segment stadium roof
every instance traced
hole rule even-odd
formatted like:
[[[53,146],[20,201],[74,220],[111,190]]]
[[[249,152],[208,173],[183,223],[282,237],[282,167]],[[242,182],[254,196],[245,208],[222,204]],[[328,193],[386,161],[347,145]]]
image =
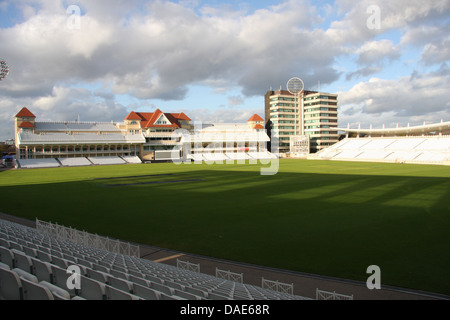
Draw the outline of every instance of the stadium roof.
[[[265,120],[261,118],[258,114],[254,114],[248,121],[263,121]]]
[[[20,113],[17,113],[15,117],[31,117],[36,118],[36,116],[30,111],[25,107],[23,108],[18,112]]]
[[[19,126],[19,128],[34,128],[34,125],[27,121],[22,122]]]
[[[388,128],[375,129],[371,128],[367,129],[358,128],[354,129],[350,128],[336,128],[340,131],[347,133],[370,135],[395,136],[402,135],[421,135],[434,134],[438,133],[446,135],[446,134],[450,134],[450,121],[445,122],[441,121],[443,122],[432,124],[426,124],[415,126]]]
[[[164,113],[158,109],[153,113],[143,112],[136,112],[132,111],[124,120],[141,120],[141,127],[144,128],[157,127],[162,128],[166,127],[167,128],[181,128],[180,121],[189,121],[191,120],[188,116],[183,113]],[[155,124],[162,115],[171,123],[169,124]]]

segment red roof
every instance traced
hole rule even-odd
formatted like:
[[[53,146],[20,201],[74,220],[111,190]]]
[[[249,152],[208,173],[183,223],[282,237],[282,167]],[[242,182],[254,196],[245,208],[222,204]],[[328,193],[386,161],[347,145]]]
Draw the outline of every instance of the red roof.
[[[262,125],[258,124],[253,128],[256,129],[264,129],[264,127]]]
[[[264,119],[262,119],[259,115],[255,114],[247,121],[264,121]]]
[[[26,122],[22,122],[19,126],[19,128],[34,128],[34,125],[29,122],[25,121]]]
[[[190,121],[191,119],[183,113],[164,113],[158,109],[153,113],[143,112],[131,112],[124,120],[141,120],[141,128],[157,127],[162,128],[181,128],[179,121],[185,120]],[[162,125],[156,125],[155,123],[159,118],[163,114],[169,120],[170,124]]]
[[[127,120],[142,120],[140,116],[139,118],[139,115],[138,115],[133,111],[124,119]]]
[[[32,113],[25,107],[23,108],[19,111],[15,117],[31,117],[36,118],[36,116]]]

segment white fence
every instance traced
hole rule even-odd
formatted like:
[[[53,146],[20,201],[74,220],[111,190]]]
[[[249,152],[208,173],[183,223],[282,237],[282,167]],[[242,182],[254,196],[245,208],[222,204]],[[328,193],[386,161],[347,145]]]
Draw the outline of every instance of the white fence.
[[[339,294],[335,292],[329,292],[317,289],[316,290],[316,300],[353,300],[353,295],[347,295]]]
[[[110,239],[107,237],[100,236],[96,234],[92,234],[85,231],[81,231],[68,227],[61,226],[50,222],[46,222],[36,219],[36,227],[38,231],[45,235],[61,240],[66,240],[98,249],[106,250],[114,253],[127,255],[131,256],[140,257],[140,247],[129,243],[118,240]]]
[[[217,268],[216,269],[216,277],[219,278],[236,282],[241,283],[243,283],[243,274],[241,273],[234,273],[230,271],[221,270]]]
[[[196,264],[185,261],[180,261],[182,260],[177,259],[177,267],[181,269],[191,271],[200,273],[200,264]]]
[[[293,284],[282,283],[282,282],[277,281],[273,281],[262,278],[262,288],[267,289],[268,289],[279,292],[293,295]]]

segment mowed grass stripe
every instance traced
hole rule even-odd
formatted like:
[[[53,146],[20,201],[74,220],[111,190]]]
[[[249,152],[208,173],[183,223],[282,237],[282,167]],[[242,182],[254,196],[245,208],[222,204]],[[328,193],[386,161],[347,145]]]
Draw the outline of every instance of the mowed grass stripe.
[[[162,164],[8,171],[0,173],[0,191],[4,200],[0,205],[0,211],[31,219],[35,217],[95,233],[187,252],[286,269],[366,281],[366,268],[374,263],[382,269],[382,283],[416,289],[449,294],[450,258],[447,254],[450,243],[449,197],[450,193],[450,167],[442,166],[294,160],[281,160],[279,172],[272,176],[260,176],[261,165],[186,165]],[[105,188],[105,184],[179,180],[202,179],[194,183],[167,183]],[[93,180],[98,178],[115,178],[106,180]]]

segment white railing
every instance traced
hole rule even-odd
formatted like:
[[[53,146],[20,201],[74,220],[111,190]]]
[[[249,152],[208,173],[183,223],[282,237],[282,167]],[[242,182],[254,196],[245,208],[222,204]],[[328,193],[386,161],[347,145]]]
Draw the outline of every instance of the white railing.
[[[293,295],[293,291],[294,285],[292,284],[283,283],[278,281],[273,281],[262,278],[262,288],[271,290],[279,292]]]
[[[200,264],[196,264],[185,261],[184,261],[177,259],[177,267],[181,269],[191,271],[200,273]]]
[[[353,295],[349,295],[339,294],[335,292],[329,292],[317,289],[316,290],[316,300],[353,300]]]
[[[243,283],[243,274],[241,273],[234,273],[228,270],[228,271],[218,269],[217,267],[216,270],[216,277],[222,279],[228,280],[240,283]]]
[[[36,219],[36,230],[45,235],[61,240],[66,240],[94,248],[108,251],[119,254],[123,254],[136,257],[140,257],[140,248],[139,246],[106,237],[100,236],[96,234],[92,234],[85,231],[81,231],[68,227],[61,226],[56,223],[46,222]]]

